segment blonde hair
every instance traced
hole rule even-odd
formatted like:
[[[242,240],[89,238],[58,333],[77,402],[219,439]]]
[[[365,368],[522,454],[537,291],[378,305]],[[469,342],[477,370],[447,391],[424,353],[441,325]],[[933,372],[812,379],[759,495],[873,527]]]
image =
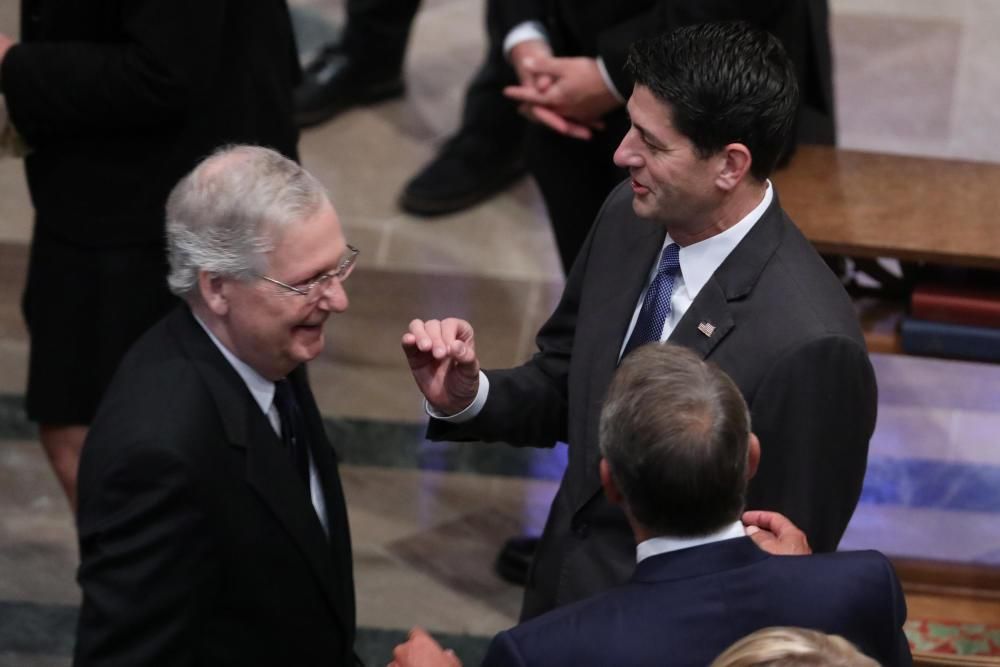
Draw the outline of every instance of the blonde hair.
[[[710,667],[878,667],[878,663],[860,652],[855,646],[842,637],[807,629],[788,627],[773,627],[759,630],[734,643],[712,663]]]

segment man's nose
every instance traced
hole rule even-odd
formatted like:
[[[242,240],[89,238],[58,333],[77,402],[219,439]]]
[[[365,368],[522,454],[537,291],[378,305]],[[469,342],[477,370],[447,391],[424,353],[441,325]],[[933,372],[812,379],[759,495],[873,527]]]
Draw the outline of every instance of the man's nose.
[[[615,151],[613,158],[614,163],[618,166],[624,168],[638,167],[642,165],[642,159],[634,149],[631,141],[633,130],[630,130],[625,136],[618,147]]]
[[[336,278],[332,278],[329,282],[322,286],[322,292],[317,303],[320,308],[335,312],[344,312],[348,307],[349,303],[349,299],[343,282]]]

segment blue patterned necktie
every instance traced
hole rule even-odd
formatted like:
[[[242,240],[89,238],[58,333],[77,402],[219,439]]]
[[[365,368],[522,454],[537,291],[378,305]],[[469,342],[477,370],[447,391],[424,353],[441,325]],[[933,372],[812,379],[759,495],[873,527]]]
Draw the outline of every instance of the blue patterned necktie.
[[[645,295],[641,309],[631,336],[622,354],[622,359],[636,348],[646,343],[659,340],[663,331],[664,324],[671,311],[671,300],[675,278],[680,269],[679,258],[679,246],[675,243],[671,243],[663,251],[657,271]]]

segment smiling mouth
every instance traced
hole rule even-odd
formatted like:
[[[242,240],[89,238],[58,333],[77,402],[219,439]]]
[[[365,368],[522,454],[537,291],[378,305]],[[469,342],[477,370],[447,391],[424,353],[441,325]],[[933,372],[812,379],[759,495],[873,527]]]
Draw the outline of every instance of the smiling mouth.
[[[310,330],[317,330],[322,328],[325,322],[325,320],[314,323],[303,323],[295,326],[295,328],[299,329]]]
[[[640,195],[645,194],[649,192],[649,188],[638,181],[632,177],[631,182],[631,186],[634,194]]]

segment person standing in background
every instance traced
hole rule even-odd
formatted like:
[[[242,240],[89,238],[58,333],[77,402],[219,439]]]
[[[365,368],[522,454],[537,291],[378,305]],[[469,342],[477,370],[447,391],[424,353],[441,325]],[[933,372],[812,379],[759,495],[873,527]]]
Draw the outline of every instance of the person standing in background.
[[[201,159],[223,143],[265,144],[296,160],[298,133],[292,121],[292,91],[300,76],[290,18],[285,0],[244,3],[231,0],[22,0],[20,43],[0,34],[0,92],[4,93],[12,126],[29,150],[24,166],[36,215],[22,311],[31,337],[26,405],[27,416],[40,424],[40,439],[71,504],[75,507],[76,477],[80,451],[98,402],[125,351],[138,336],[177,303],[167,290],[163,234],[164,204],[171,187]]]

